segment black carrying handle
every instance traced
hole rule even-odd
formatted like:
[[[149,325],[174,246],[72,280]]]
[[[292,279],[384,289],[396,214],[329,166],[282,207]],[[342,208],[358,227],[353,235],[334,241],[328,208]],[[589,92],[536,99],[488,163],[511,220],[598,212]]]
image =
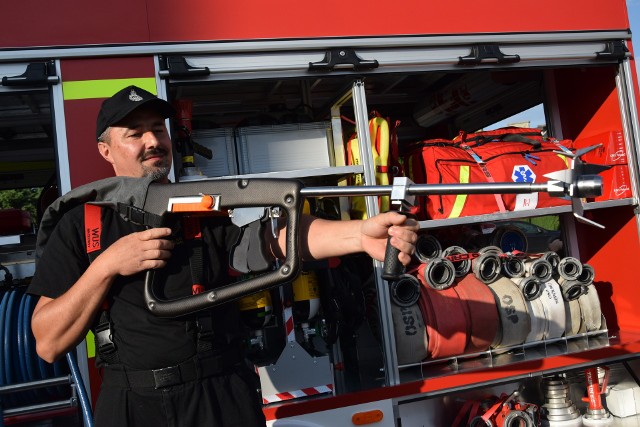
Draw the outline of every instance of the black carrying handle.
[[[187,182],[168,185],[150,184],[144,210],[159,215],[166,215],[168,200],[172,197],[205,195],[220,196],[220,209],[228,209],[246,207],[281,207],[286,213],[287,226],[286,237],[286,257],[277,270],[201,293],[172,300],[162,300],[155,293],[154,286],[155,269],[147,271],[144,288],[144,298],[147,308],[158,317],[177,317],[205,309],[294,280],[300,272],[301,260],[298,250],[299,246],[299,221],[303,199],[300,195],[302,183],[294,180],[272,179],[232,179],[228,180],[207,180]]]
[[[405,272],[405,266],[399,261],[398,256],[401,251],[390,244],[391,235],[387,240],[385,255],[383,262],[383,268],[381,276],[383,279],[391,282],[399,280]],[[399,210],[397,212],[410,218],[410,215],[406,212]]]

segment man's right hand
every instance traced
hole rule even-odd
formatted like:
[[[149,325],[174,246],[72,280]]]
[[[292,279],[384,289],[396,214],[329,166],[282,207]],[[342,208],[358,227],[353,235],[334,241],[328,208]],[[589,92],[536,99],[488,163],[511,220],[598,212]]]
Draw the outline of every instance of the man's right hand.
[[[174,243],[170,238],[171,232],[171,228],[152,228],[147,230],[130,234],[119,239],[105,250],[96,260],[100,259],[100,264],[111,272],[123,276],[129,276],[146,270],[163,268],[166,264],[171,255],[171,251],[174,247]]]
[[[95,316],[115,278],[119,275],[126,276],[150,269],[165,267],[175,243],[170,238],[171,228],[154,228],[130,234],[119,239],[100,254],[70,289],[58,298],[41,297],[34,310],[32,318],[32,328],[36,341],[38,355],[46,361],[52,362],[67,352],[81,341],[94,320]]]

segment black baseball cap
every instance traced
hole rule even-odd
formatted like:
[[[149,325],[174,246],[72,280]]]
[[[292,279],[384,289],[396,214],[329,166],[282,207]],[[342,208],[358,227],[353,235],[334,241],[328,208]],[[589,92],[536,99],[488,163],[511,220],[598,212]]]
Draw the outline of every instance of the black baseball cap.
[[[98,139],[106,129],[122,120],[133,111],[142,106],[153,108],[165,118],[173,117],[177,112],[170,103],[139,87],[132,85],[119,91],[103,102],[97,118],[96,139]]]

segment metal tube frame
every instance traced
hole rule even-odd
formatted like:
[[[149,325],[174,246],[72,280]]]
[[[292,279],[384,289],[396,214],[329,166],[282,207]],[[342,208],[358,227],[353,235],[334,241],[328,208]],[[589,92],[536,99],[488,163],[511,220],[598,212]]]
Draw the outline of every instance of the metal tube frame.
[[[627,160],[631,183],[633,204],[639,238],[640,238],[640,216],[639,205],[640,189],[638,156],[640,153],[640,128],[631,67],[629,58],[625,58],[619,65],[616,77],[616,83],[626,149],[627,153]]]
[[[382,263],[374,260],[374,276],[378,297],[381,327],[381,333],[383,340],[386,384],[390,386],[399,384],[400,380],[393,328],[393,323],[390,299],[389,288],[381,276],[382,272]],[[369,128],[369,122],[364,83],[358,79],[353,86],[353,100],[361,162],[364,168],[364,179],[365,185],[382,188],[390,188],[387,186],[376,186],[375,175]],[[371,217],[379,213],[378,200],[376,196],[379,192],[372,193],[356,189],[358,191],[362,191],[365,196],[367,215]]]

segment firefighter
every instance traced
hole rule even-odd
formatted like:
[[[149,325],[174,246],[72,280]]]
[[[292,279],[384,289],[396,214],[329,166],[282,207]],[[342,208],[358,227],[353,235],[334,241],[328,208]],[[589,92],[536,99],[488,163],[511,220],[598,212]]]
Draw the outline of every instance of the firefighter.
[[[96,338],[97,364],[103,371],[101,390],[94,412],[97,426],[256,426],[265,424],[257,389],[257,376],[246,367],[237,333],[240,323],[236,304],[231,303],[182,318],[158,318],[146,310],[143,298],[144,272],[150,269],[160,269],[166,297],[173,298],[191,293],[193,271],[184,239],[175,239],[170,228],[145,228],[125,221],[111,208],[100,209],[101,251],[92,260],[87,253],[83,226],[86,216],[82,205],[64,214],[47,243],[28,291],[40,297],[33,314],[32,327],[40,357],[51,363],[72,349],[93,329]],[[111,164],[116,175],[134,177],[152,176],[158,182],[167,183],[172,161],[171,141],[164,121],[176,113],[169,103],[138,87],[129,86],[104,101],[97,119],[98,151]],[[300,232],[303,258],[318,259],[360,252],[382,261],[388,236],[392,245],[400,250],[399,261],[407,265],[413,253],[418,223],[390,211],[365,220],[330,221],[303,216]],[[202,220],[202,238],[205,249],[202,276],[206,284],[214,287],[228,284],[228,253],[240,233],[225,216]],[[285,233],[281,231],[276,239],[269,231],[263,238],[267,251],[275,257],[283,257]]]

